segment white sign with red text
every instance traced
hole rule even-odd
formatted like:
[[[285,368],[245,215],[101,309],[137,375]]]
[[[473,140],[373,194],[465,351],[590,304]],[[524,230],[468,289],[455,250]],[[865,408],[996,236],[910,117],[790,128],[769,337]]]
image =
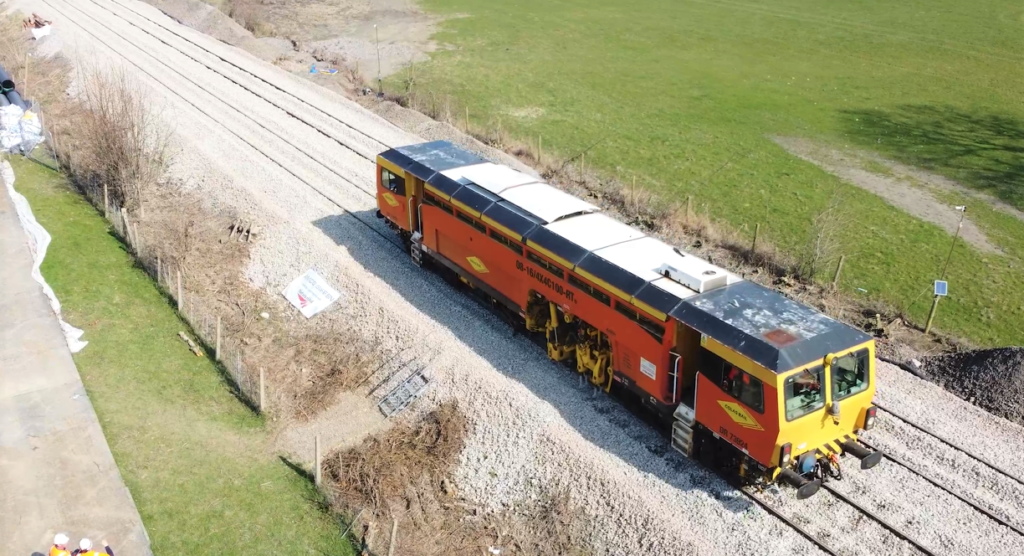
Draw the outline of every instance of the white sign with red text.
[[[281,294],[308,319],[320,312],[340,298],[340,293],[332,287],[318,274],[314,270],[310,269],[287,286]]]

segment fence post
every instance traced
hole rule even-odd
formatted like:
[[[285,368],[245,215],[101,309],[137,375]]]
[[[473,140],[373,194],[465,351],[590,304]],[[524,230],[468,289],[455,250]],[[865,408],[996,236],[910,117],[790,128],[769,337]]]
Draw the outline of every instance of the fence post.
[[[394,552],[396,544],[398,523],[397,518],[393,518],[393,522],[392,527],[391,536],[389,545],[388,556],[394,556]]]
[[[840,276],[845,260],[845,255],[842,255],[839,260],[832,282],[833,289],[837,287]]]
[[[322,478],[321,472],[322,462],[321,458],[320,435],[315,435],[315,460],[314,479],[316,487],[320,487]]]
[[[538,153],[537,160],[538,164],[542,163],[542,135],[538,135]]]
[[[759,222],[755,225],[755,229],[753,241],[751,249],[751,255],[756,254],[756,247],[760,229],[761,226]]]
[[[929,334],[937,311],[937,307],[941,298],[941,296],[936,295],[934,298],[927,321],[925,331],[925,335]]]
[[[688,226],[691,222],[692,214],[693,214],[692,207],[692,203],[693,199],[692,195],[688,195],[686,203],[686,210],[685,221]]]
[[[133,233],[135,238],[136,246],[136,252],[141,259],[143,256],[142,252],[143,250],[142,240],[141,239],[138,232],[138,223],[136,222],[133,226]]]
[[[265,414],[265,372],[263,367],[259,367],[259,410],[261,414]]]
[[[221,346],[221,318],[218,314],[217,318],[216,329],[215,355],[215,359],[220,362]]]
[[[108,187],[105,182],[103,185],[103,214],[105,218],[109,218],[108,209],[109,205],[108,194]]]
[[[180,268],[176,268],[177,292],[177,308],[180,313],[183,307],[182,290],[182,285]]]
[[[159,254],[157,254],[157,278],[158,286],[162,285],[162,265],[161,258]]]

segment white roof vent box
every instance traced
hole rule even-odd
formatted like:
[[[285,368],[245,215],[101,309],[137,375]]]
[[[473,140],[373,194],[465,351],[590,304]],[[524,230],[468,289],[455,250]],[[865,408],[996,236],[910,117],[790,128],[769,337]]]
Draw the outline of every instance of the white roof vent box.
[[[689,257],[681,261],[683,269],[667,264],[663,264],[656,269],[657,273],[699,293],[703,293],[728,284],[728,273],[725,271],[697,258]]]

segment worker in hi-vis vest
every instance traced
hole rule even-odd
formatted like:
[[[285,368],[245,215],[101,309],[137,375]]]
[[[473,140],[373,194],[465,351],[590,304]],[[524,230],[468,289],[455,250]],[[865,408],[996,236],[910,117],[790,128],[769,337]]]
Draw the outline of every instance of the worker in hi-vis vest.
[[[100,541],[104,548],[104,552],[93,550],[93,546],[91,540],[87,538],[82,538],[79,544],[79,548],[72,553],[72,556],[101,556],[105,554],[109,556],[114,556],[114,553],[108,544],[106,540]]]
[[[71,552],[66,548],[70,538],[65,534],[59,533],[54,536],[53,545],[49,551],[48,556],[70,556]]]

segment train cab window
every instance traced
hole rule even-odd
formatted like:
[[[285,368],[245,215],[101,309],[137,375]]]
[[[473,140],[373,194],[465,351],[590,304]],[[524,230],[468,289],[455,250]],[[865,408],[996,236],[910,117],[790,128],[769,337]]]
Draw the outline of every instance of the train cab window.
[[[835,359],[830,366],[833,400],[840,400],[864,391],[869,386],[869,356],[867,348]]]
[[[700,373],[728,394],[742,403],[749,408],[759,413],[764,413],[764,391],[762,381],[725,360],[707,349],[701,349]]]
[[[505,246],[509,249],[521,256],[523,255],[523,248],[521,244],[508,238],[501,234],[493,230],[488,233],[491,238]]]
[[[385,168],[381,168],[381,183],[383,187],[401,196],[405,196],[405,179],[394,174]]]
[[[564,279],[564,273],[562,269],[558,267],[553,263],[551,263],[543,259],[531,252],[526,252],[527,259],[532,262],[543,268],[560,279]]]
[[[824,370],[822,366],[804,370],[787,378],[784,384],[786,419],[790,421],[811,413],[824,407],[824,392],[823,388]]]

